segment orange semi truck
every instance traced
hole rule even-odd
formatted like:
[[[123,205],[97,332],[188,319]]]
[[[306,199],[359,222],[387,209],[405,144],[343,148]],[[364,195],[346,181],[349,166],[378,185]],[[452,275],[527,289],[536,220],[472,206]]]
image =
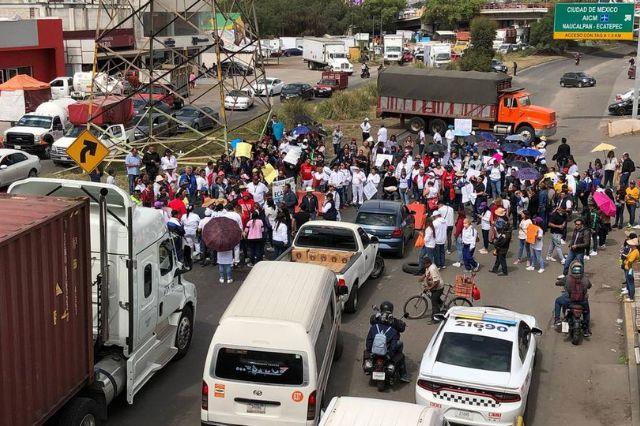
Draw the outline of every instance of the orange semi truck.
[[[377,113],[378,117],[398,117],[403,125],[408,120],[410,129],[415,132],[425,128],[433,132],[437,130],[442,134],[455,119],[472,119],[473,127],[478,129],[492,131],[498,134],[520,134],[525,142],[533,141],[537,137],[555,135],[557,126],[555,110],[532,105],[529,93],[521,88],[512,88],[511,77],[500,73],[470,72],[400,67],[389,67],[381,72],[378,77],[378,98]]]

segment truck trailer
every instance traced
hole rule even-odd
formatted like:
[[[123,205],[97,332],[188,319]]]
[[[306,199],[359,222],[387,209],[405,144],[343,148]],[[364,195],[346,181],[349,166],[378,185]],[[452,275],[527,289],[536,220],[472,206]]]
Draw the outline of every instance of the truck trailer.
[[[449,124],[453,124],[454,119],[471,119],[475,128],[492,131],[499,134],[520,134],[527,143],[538,137],[554,135],[557,127],[555,110],[532,105],[529,93],[525,89],[512,87],[510,76],[498,73],[451,71],[433,69],[399,68],[390,67],[379,73],[378,80],[378,94],[377,115],[381,117],[399,117],[403,125],[408,119],[410,128],[414,133],[424,128],[432,132],[438,131],[442,134]]]
[[[308,63],[309,69],[326,70],[336,72],[345,72],[351,75],[353,72],[353,65],[347,60],[347,50],[343,41],[333,39],[311,38],[306,37],[303,41],[303,60]]]
[[[395,63],[402,64],[403,44],[404,40],[402,34],[389,34],[383,36],[384,50],[384,63]]]

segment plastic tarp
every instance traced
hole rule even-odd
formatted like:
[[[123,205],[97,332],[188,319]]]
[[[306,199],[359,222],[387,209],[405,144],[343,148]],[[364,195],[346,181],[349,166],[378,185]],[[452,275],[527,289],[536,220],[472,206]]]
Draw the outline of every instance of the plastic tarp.
[[[434,69],[422,69],[403,67],[389,67],[381,72],[378,77],[378,86],[379,96],[396,98],[474,104],[494,104],[498,102],[499,90],[511,88],[511,77],[499,73],[470,71],[466,72]]]
[[[25,114],[25,98],[23,90],[15,90],[11,91],[0,91],[0,121],[17,121]]]
[[[90,116],[94,124],[101,126],[112,124],[127,124],[133,116],[133,106],[131,98],[126,98],[118,96],[108,96],[106,97],[95,97],[92,104],[90,100],[78,102],[69,106],[69,120],[72,124],[77,125],[86,124]]]
[[[19,74],[0,85],[0,121],[17,121],[26,113],[35,111],[39,105],[51,99],[51,92],[49,83],[41,82],[27,75]]]

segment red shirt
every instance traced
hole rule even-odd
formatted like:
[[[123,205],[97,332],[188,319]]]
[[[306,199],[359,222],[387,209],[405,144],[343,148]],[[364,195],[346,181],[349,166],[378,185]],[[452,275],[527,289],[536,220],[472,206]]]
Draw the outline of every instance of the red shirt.
[[[182,219],[181,218],[185,213],[186,215],[186,207],[183,201],[179,199],[175,198],[168,202],[168,207],[179,212],[178,217],[178,219]]]
[[[246,199],[239,199],[238,204],[241,208],[241,217],[243,225],[243,229],[249,221],[252,211],[254,210],[255,204],[253,199],[244,200]]]
[[[313,176],[313,171],[314,167],[310,164],[305,163],[304,162],[300,167],[300,174],[303,180],[312,180]]]

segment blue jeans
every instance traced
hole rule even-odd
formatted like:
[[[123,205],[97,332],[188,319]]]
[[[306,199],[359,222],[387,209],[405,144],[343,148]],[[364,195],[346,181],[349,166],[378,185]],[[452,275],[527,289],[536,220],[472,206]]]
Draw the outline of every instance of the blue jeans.
[[[427,256],[435,265],[435,249],[424,246],[420,249],[419,256],[418,255],[419,270],[421,271],[426,268],[425,267],[424,260]]]
[[[526,239],[519,239],[519,247],[517,259],[522,261],[523,255],[526,252],[527,259],[530,259],[531,257],[530,245],[526,242]]]
[[[464,262],[463,253],[463,247],[462,240],[460,236],[459,235],[456,239],[456,247],[457,259],[459,263],[463,263]]]
[[[410,203],[410,198],[409,189],[407,188],[402,188],[399,190],[400,194],[401,200],[404,205],[406,205]]]
[[[540,269],[544,269],[545,265],[544,263],[544,259],[542,255],[542,250],[531,249],[531,255],[530,260],[531,266],[536,267],[538,264]]]
[[[623,188],[624,187],[628,186],[628,184],[631,173],[627,172],[625,172],[621,174],[620,179],[620,184]]]
[[[491,189],[492,197],[495,198],[499,196],[501,192],[501,180],[499,179],[497,180],[490,180],[490,185]]]
[[[627,204],[627,210],[629,214],[630,218],[629,219],[629,224],[633,226],[635,223],[635,219],[636,205],[634,204]]]
[[[281,254],[285,252],[287,248],[287,244],[283,242],[279,241],[273,241],[272,243],[274,251],[274,259],[278,258]]]
[[[480,265],[475,261],[474,256],[475,247],[472,248],[469,244],[463,244],[463,258],[465,269],[469,271],[475,269]]]
[[[633,269],[629,269],[631,270],[625,271],[626,282],[626,286],[628,293],[629,298],[633,300],[635,296],[635,286]]]
[[[445,266],[445,244],[436,244],[435,248],[434,257],[434,262],[437,267],[440,268]]]
[[[621,229],[624,225],[624,204],[620,204],[622,205],[616,205],[616,211],[615,226]]]
[[[133,194],[136,183],[136,179],[138,178],[138,175],[136,175],[128,174],[128,178],[129,190],[130,194]]]
[[[584,254],[582,253],[576,253],[572,250],[569,250],[568,254],[566,258],[563,270],[563,275],[567,276],[571,263],[575,260],[576,260],[580,262],[583,267],[584,265]]]
[[[555,250],[558,256],[558,260],[560,260],[561,261],[564,257],[562,250],[561,240],[562,236],[562,234],[551,233],[551,237],[552,237],[549,247],[548,247],[546,256],[548,256],[548,257],[552,255],[554,250]]]
[[[554,321],[559,321],[560,319],[561,307],[567,307],[572,303],[568,295],[564,293],[560,296],[555,299],[554,316]],[[575,304],[580,304],[583,308],[583,317],[587,328],[589,328],[590,320],[590,312],[588,300],[583,302],[573,302]]]
[[[230,264],[218,264],[219,278],[221,279],[225,279],[225,276],[227,281],[232,279],[232,265]]]

